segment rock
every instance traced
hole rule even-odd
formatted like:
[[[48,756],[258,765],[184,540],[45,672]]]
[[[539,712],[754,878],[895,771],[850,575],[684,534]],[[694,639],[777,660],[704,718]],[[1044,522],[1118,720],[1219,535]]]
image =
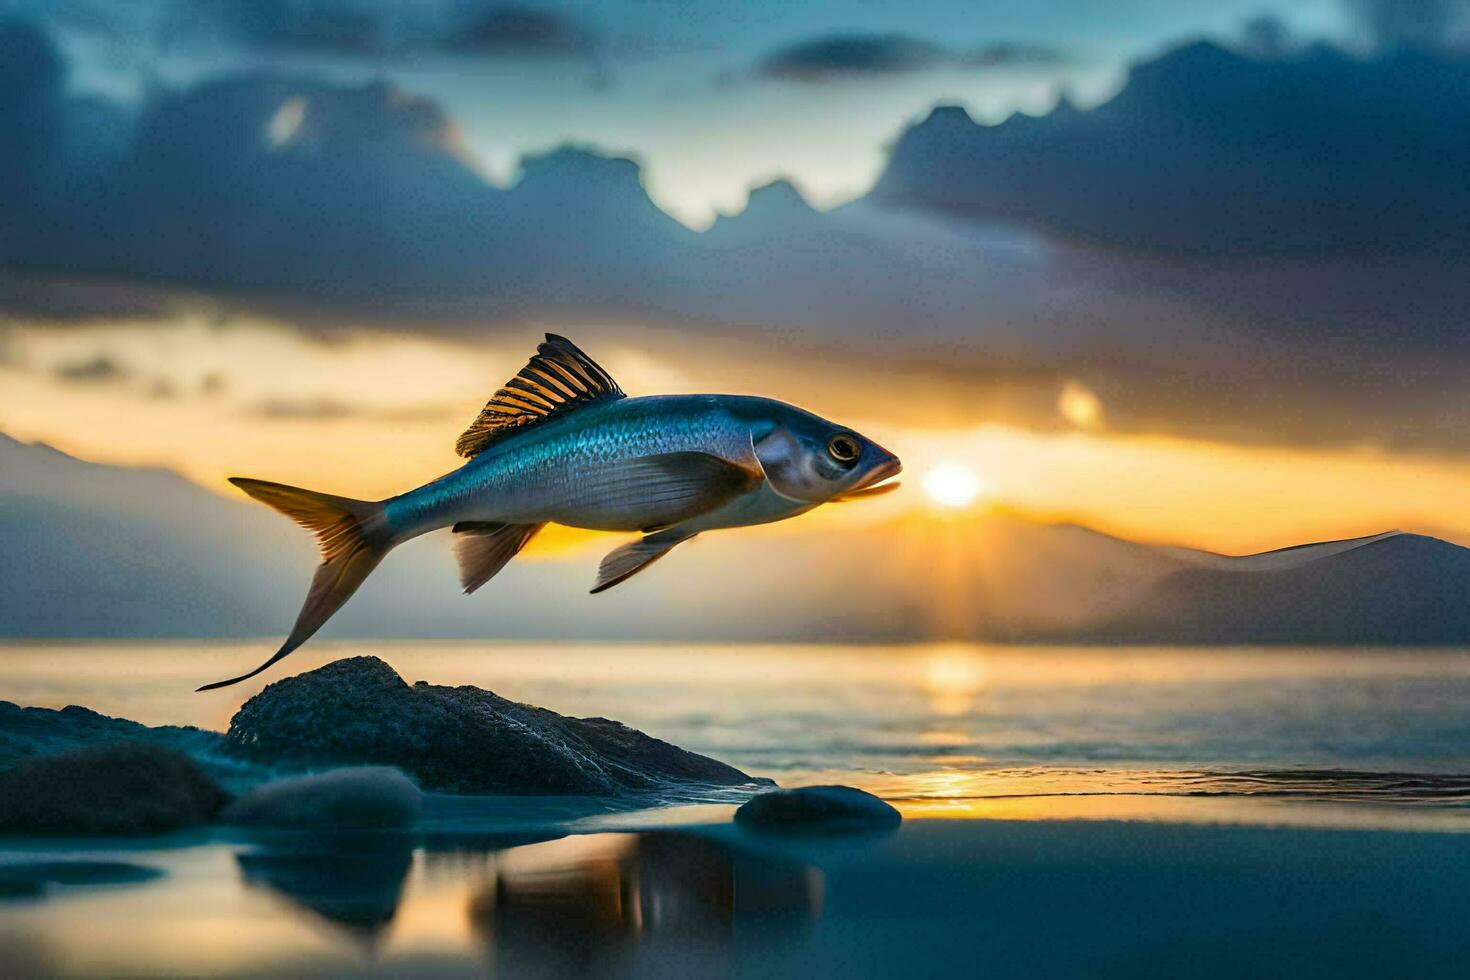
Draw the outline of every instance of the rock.
[[[745,826],[765,830],[835,832],[894,829],[902,820],[899,811],[874,795],[852,787],[830,785],[781,790],[760,794],[744,804],[736,811],[735,820]]]
[[[87,747],[28,761],[0,775],[0,832],[39,834],[145,834],[165,832],[210,821],[227,801],[227,795],[203,773],[197,764],[177,750],[157,745],[124,742]]]
[[[227,751],[240,757],[288,765],[378,764],[398,767],[426,790],[463,793],[612,795],[689,784],[726,786],[765,783],[715,760],[691,753],[603,718],[573,719],[545,709],[515,703],[473,686],[408,685],[386,663],[374,657],[354,657],[274,683],[246,702],[233,718],[227,736]]]
[[[418,788],[397,769],[379,766],[351,768],[278,780],[251,791],[227,806],[220,815],[221,822],[238,825],[310,828],[346,827],[361,828],[401,828],[411,826],[422,810],[422,795]]]
[[[129,720],[110,717],[80,706],[72,705],[59,710],[35,707],[22,707],[7,701],[0,701],[0,769],[8,768],[20,762],[84,746],[124,741],[135,741],[166,745],[191,754],[208,754],[219,749],[225,739],[221,734],[190,727],[169,726],[151,727]]]

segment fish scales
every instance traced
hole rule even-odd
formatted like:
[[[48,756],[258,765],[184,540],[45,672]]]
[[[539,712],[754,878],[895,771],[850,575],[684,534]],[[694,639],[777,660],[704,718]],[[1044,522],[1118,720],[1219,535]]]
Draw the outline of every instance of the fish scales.
[[[540,428],[535,426],[486,451],[458,470],[386,503],[387,520],[396,533],[411,534],[426,524],[436,526],[463,521],[522,523],[551,519],[573,526],[607,530],[634,530],[662,522],[655,506],[645,515],[630,515],[608,526],[598,519],[602,512],[590,494],[629,461],[668,453],[699,452],[733,460],[749,454],[749,427],[719,395],[635,397],[588,408]]]

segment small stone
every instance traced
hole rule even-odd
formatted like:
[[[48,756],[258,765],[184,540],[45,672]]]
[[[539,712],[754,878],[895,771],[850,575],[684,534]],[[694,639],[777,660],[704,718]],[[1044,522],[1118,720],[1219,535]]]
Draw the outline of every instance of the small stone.
[[[404,828],[412,825],[422,809],[422,794],[410,780],[396,768],[378,766],[347,768],[322,773],[282,779],[257,788],[227,806],[220,816],[221,822],[235,825],[310,828]]]
[[[872,831],[897,828],[902,819],[898,810],[872,794],[852,787],[829,785],[780,790],[759,794],[736,810],[735,820],[743,826],[764,830],[828,832]]]

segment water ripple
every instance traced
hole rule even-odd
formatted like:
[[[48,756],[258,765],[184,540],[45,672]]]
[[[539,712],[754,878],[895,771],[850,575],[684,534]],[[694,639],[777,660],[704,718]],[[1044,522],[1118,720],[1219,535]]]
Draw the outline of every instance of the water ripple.
[[[896,801],[966,800],[1101,796],[1224,797],[1252,797],[1311,802],[1372,803],[1448,806],[1470,806],[1470,774],[1389,772],[1312,768],[1280,768],[1233,771],[1085,770],[1036,769],[988,771],[960,784],[946,774],[919,774],[900,778],[882,795]]]

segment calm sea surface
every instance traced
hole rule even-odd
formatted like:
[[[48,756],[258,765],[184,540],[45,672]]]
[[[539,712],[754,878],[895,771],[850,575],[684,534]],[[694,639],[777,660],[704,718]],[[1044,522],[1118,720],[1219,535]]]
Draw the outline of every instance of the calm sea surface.
[[[897,647],[554,645],[417,642],[314,644],[253,683],[200,695],[193,687],[258,663],[274,644],[0,645],[0,699],[56,708],[73,703],[151,724],[188,724],[223,730],[237,706],[270,681],[350,654],[382,657],[408,681],[482,686],[510,698],[578,716],[603,715],[786,785],[838,780],[899,799],[950,799],[1043,793],[1150,792],[1318,792],[1434,799],[1413,784],[1327,779],[1322,770],[1350,770],[1360,774],[1470,774],[1470,653],[1462,651],[1064,648],[943,645]],[[1455,797],[1453,780],[1438,788]]]
[[[327,836],[211,829],[144,841],[0,839],[0,975],[815,976],[1456,975],[1470,956],[1470,890],[1470,654],[1459,651],[1070,649],[960,645],[889,648],[597,646],[358,642],[314,645],[282,664],[269,680],[351,654],[379,655],[409,681],[475,685],[568,714],[607,716],[787,785],[843,781],[891,798],[907,817],[900,831],[882,839],[766,839],[730,824],[729,803],[621,813],[575,801],[430,798],[424,825],[412,835]],[[73,703],[152,724],[184,723],[219,729],[264,682],[201,695],[193,687],[257,664],[272,644],[131,643],[0,646],[0,699],[55,708]]]

